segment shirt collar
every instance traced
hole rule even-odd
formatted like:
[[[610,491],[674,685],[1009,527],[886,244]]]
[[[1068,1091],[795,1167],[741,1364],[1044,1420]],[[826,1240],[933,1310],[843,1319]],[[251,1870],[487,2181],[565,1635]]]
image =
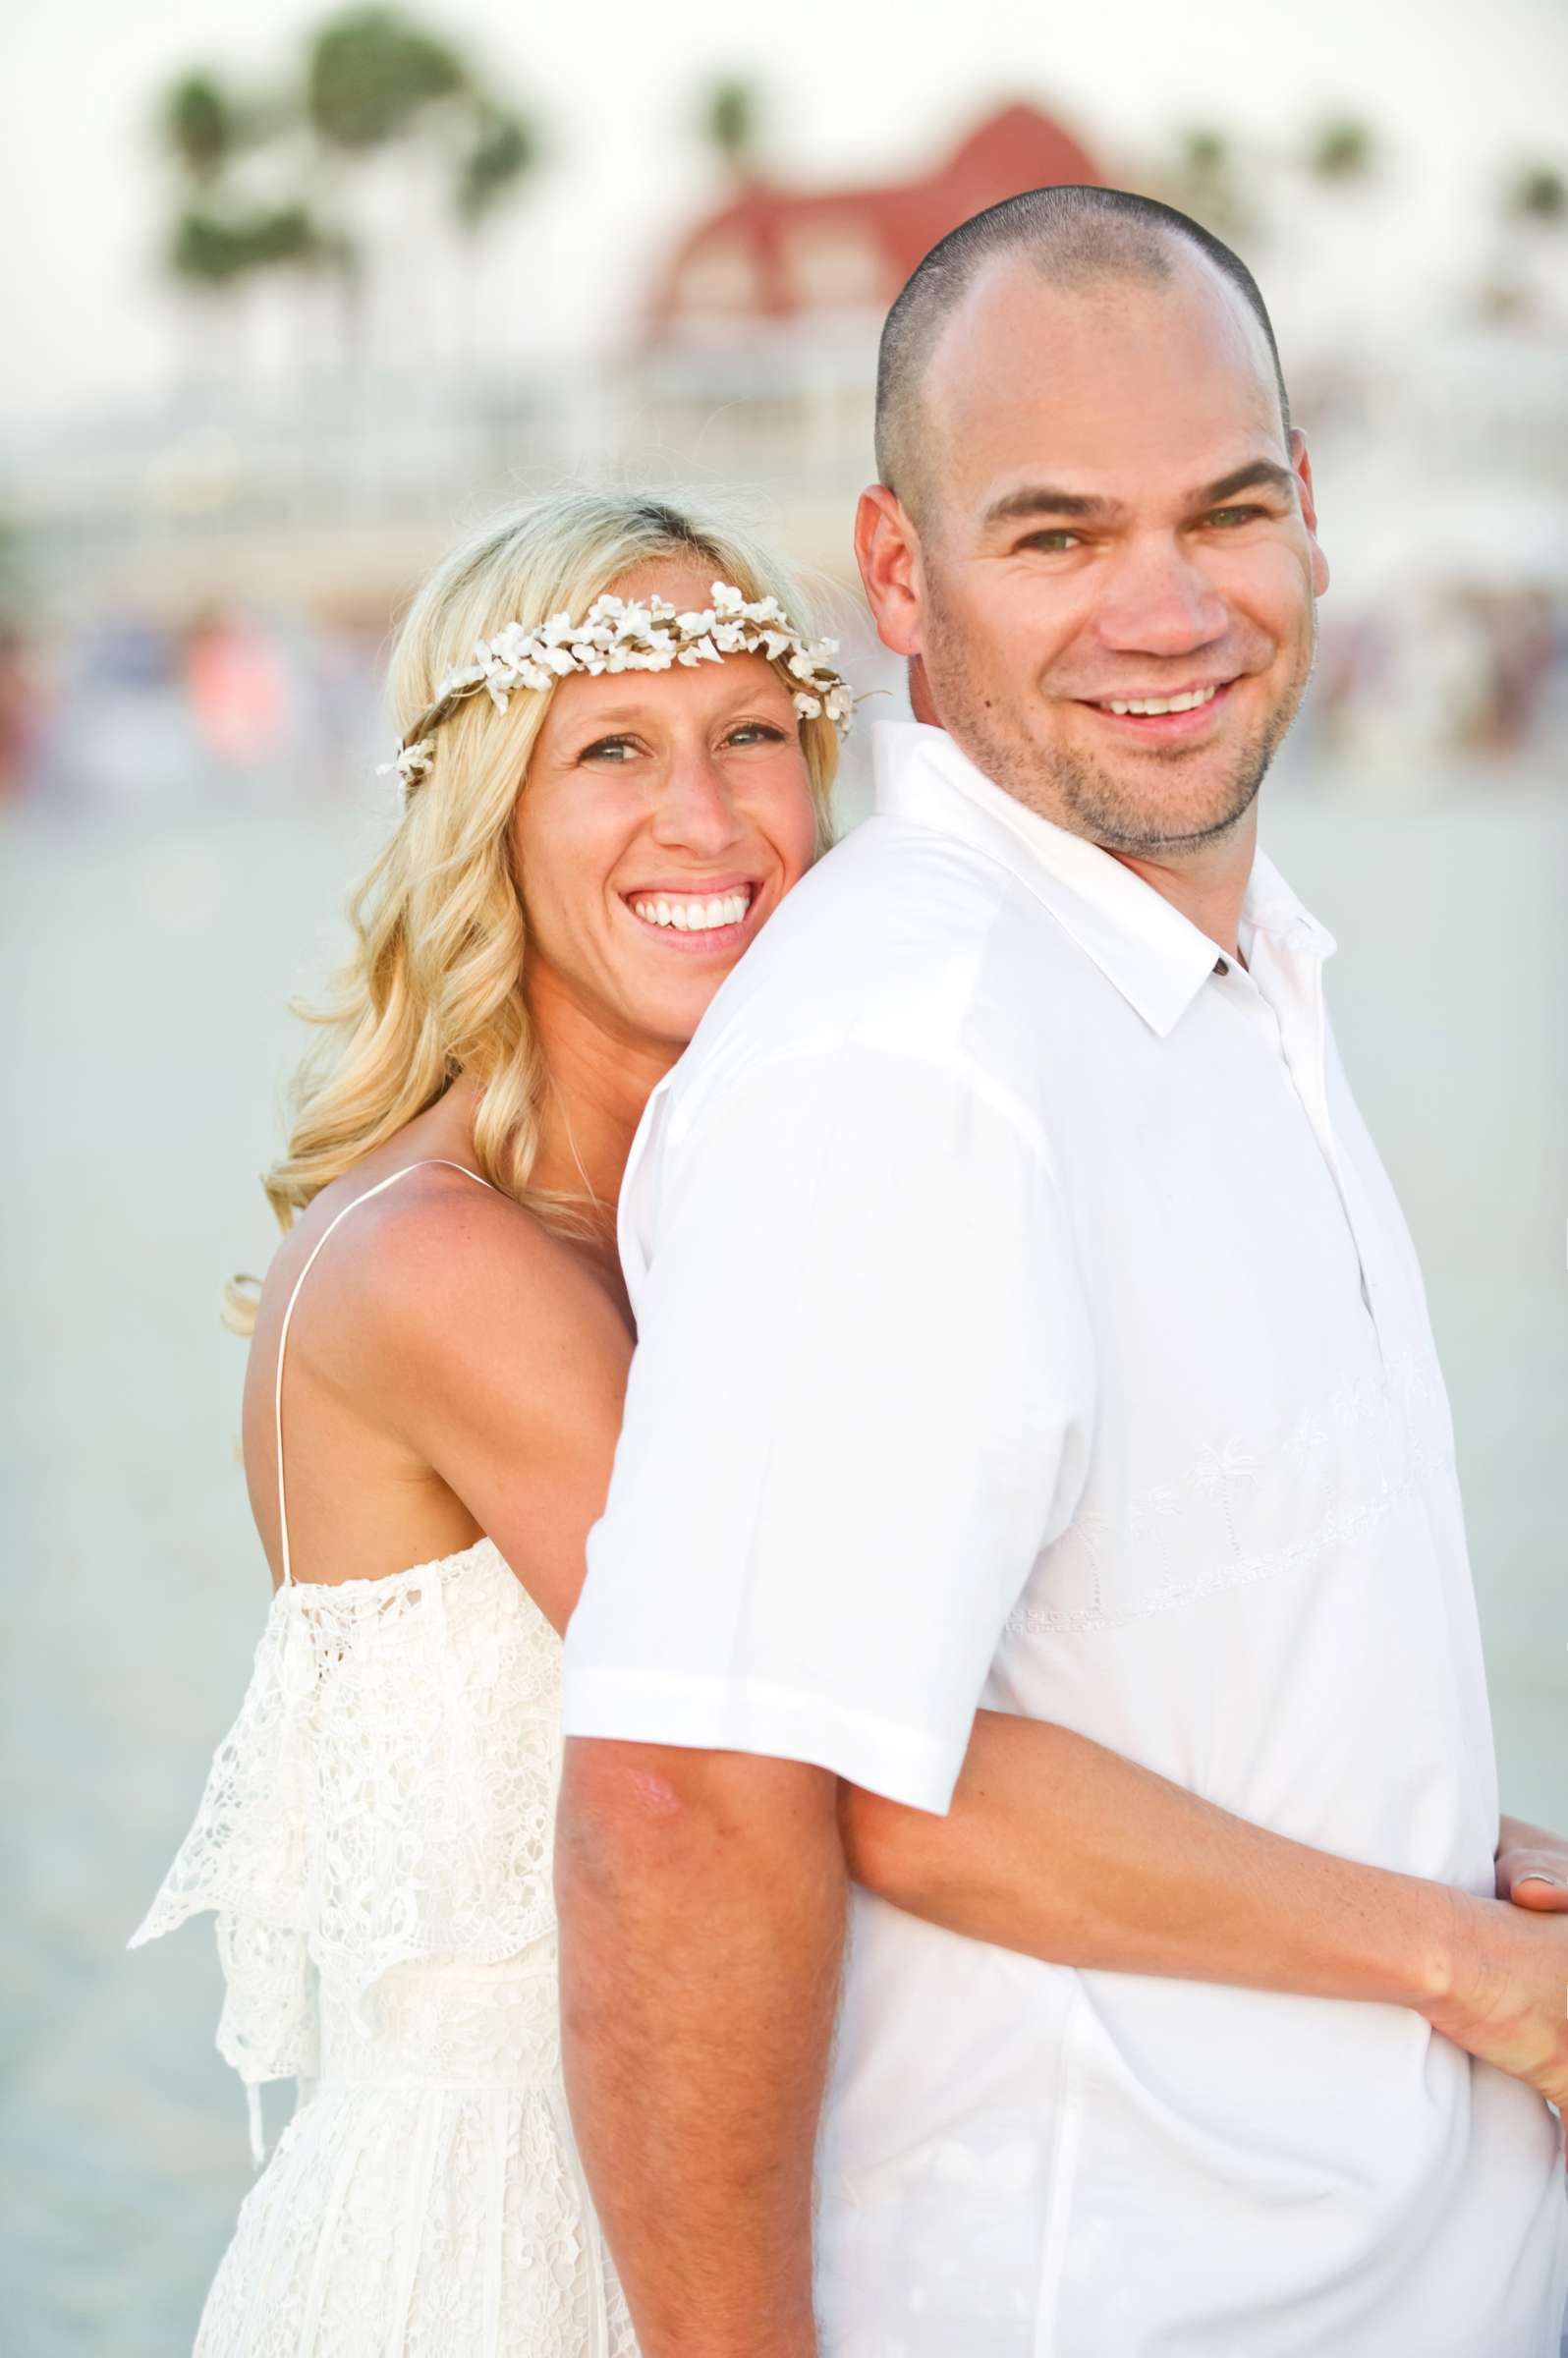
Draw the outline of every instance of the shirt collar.
[[[876,812],[962,837],[1003,865],[1046,907],[1157,1035],[1168,1035],[1213,970],[1220,948],[1166,899],[1110,854],[1029,810],[979,770],[945,730],[919,722],[882,721],[872,731]],[[1243,947],[1253,931],[1265,932],[1284,949],[1323,957],[1333,952],[1333,938],[1307,911],[1269,860],[1259,850],[1249,879],[1242,910]]]

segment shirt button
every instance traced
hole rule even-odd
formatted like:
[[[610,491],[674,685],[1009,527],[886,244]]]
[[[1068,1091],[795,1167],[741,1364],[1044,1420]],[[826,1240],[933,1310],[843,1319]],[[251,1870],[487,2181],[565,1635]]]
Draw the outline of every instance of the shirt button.
[[[1217,975],[1222,976],[1228,975],[1229,969],[1228,963],[1222,955],[1216,958],[1212,972]]]

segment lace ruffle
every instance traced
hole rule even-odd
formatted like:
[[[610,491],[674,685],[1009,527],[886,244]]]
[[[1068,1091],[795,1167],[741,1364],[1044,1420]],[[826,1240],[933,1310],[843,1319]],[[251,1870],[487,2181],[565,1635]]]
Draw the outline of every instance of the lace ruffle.
[[[318,1983],[373,2031],[375,1986],[397,1965],[452,1959],[495,1964],[554,1930],[550,1850],[559,1768],[559,1639],[486,1540],[461,1554],[381,1580],[281,1587],[274,1596],[239,1717],[218,1747],[196,1817],[150,1909],[127,1945],[135,1948],[212,1909],[227,1992],[218,2049],[247,2084],[317,2071]]]

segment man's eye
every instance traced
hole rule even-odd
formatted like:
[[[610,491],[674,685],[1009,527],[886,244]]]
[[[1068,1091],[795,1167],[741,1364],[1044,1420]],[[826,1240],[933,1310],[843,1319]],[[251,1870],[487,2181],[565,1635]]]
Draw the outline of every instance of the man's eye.
[[[1210,525],[1216,525],[1228,529],[1253,521],[1265,514],[1265,510],[1253,505],[1221,508],[1211,512],[1205,520]]]
[[[1078,534],[1064,528],[1054,528],[1030,534],[1020,545],[1027,548],[1038,549],[1046,553],[1060,553],[1078,544],[1080,539]]]

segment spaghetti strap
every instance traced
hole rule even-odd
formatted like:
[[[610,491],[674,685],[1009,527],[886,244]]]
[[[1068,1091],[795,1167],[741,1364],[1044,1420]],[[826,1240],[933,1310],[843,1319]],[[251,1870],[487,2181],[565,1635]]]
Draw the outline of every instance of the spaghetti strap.
[[[316,1241],[297,1278],[287,1305],[279,1335],[274,1387],[274,1419],[282,1585],[294,1585],[285,1496],[282,1411],[282,1391],[285,1354],[290,1325],[302,1287],[316,1259],[338,1225],[352,1212],[414,1171],[428,1167],[449,1167],[460,1171],[490,1192],[497,1192],[474,1170],[449,1158],[429,1157],[404,1167],[359,1195],[337,1212]]]

